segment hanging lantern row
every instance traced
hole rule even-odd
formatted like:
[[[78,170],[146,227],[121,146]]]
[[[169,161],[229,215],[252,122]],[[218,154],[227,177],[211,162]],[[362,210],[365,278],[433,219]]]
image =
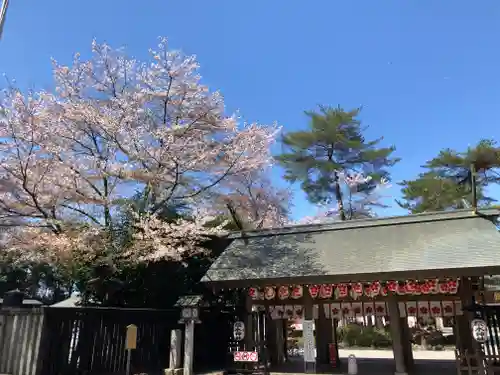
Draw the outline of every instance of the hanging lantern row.
[[[384,282],[376,281],[369,283],[350,283],[330,284],[308,285],[307,289],[310,295],[314,299],[331,299],[329,298],[340,299],[350,297],[356,300],[363,295],[372,298],[379,296],[398,295],[424,295],[441,294],[452,295],[457,294],[459,285],[458,279],[448,279],[444,280],[434,279],[420,281],[408,280],[403,282],[399,281],[390,281]],[[249,296],[254,300],[272,300],[276,298],[280,300],[293,299],[299,299],[303,297],[304,289],[302,285],[285,286],[276,287],[270,286],[262,288],[249,288]]]

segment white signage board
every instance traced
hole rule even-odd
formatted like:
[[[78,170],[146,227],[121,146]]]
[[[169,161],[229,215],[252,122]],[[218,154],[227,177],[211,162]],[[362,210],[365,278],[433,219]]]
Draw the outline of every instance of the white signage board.
[[[302,328],[303,328],[304,352],[304,362],[316,362],[315,348],[314,325],[314,320],[304,320]]]
[[[233,358],[234,362],[258,362],[258,353],[254,351],[235,351],[237,352],[233,352]]]

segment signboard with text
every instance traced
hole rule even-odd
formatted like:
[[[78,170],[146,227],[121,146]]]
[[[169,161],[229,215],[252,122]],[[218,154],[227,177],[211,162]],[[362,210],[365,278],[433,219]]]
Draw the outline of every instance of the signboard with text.
[[[255,351],[235,351],[237,352],[233,352],[233,358],[234,362],[258,362],[258,353]]]
[[[303,329],[304,351],[304,362],[315,362],[316,360],[315,346],[314,327],[314,320],[303,320]]]

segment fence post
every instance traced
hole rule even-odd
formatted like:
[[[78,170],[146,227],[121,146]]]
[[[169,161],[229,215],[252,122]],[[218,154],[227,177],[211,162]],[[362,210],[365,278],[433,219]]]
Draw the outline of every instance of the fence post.
[[[182,336],[182,331],[179,329],[175,329],[171,331],[170,350],[169,367],[173,369],[177,369],[181,367],[181,358]]]
[[[183,370],[181,367],[181,360],[182,338],[182,331],[179,329],[175,329],[171,331],[170,341],[169,360],[169,368],[165,370],[165,375],[175,375],[182,374]]]

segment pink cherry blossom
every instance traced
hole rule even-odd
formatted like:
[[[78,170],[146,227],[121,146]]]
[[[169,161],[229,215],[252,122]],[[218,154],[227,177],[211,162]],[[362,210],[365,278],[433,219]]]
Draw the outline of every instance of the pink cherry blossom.
[[[66,234],[68,221],[100,231],[112,227],[113,217],[123,200],[131,197],[138,191],[142,192],[145,214],[137,218],[137,225],[143,229],[134,249],[141,259],[175,258],[184,253],[193,253],[196,241],[215,232],[199,224],[201,217],[161,225],[156,214],[163,206],[182,203],[194,207],[220,206],[220,202],[230,202],[246,220],[259,221],[259,225],[277,225],[283,218],[288,197],[274,190],[270,196],[267,189],[272,186],[261,171],[270,166],[272,161],[271,148],[280,129],[276,124],[266,125],[244,122],[235,114],[227,113],[222,95],[202,84],[197,59],[169,49],[166,38],[160,38],[157,50],[150,50],[150,61],[138,61],[126,55],[124,50],[93,42],[91,59],[85,60],[77,53],[69,67],[53,60],[53,72],[56,88],[53,92],[34,92],[24,93],[12,86],[7,88],[0,99],[0,220],[21,220],[31,245],[24,248],[39,247],[39,254],[60,254],[78,243],[79,250],[87,247],[88,235],[84,230],[81,240],[76,233]],[[244,188],[250,180],[256,195],[248,197]],[[192,235],[192,242],[180,244],[180,237]],[[12,245],[19,250],[23,247],[17,239]],[[55,249],[49,251],[43,248],[53,244]]]

